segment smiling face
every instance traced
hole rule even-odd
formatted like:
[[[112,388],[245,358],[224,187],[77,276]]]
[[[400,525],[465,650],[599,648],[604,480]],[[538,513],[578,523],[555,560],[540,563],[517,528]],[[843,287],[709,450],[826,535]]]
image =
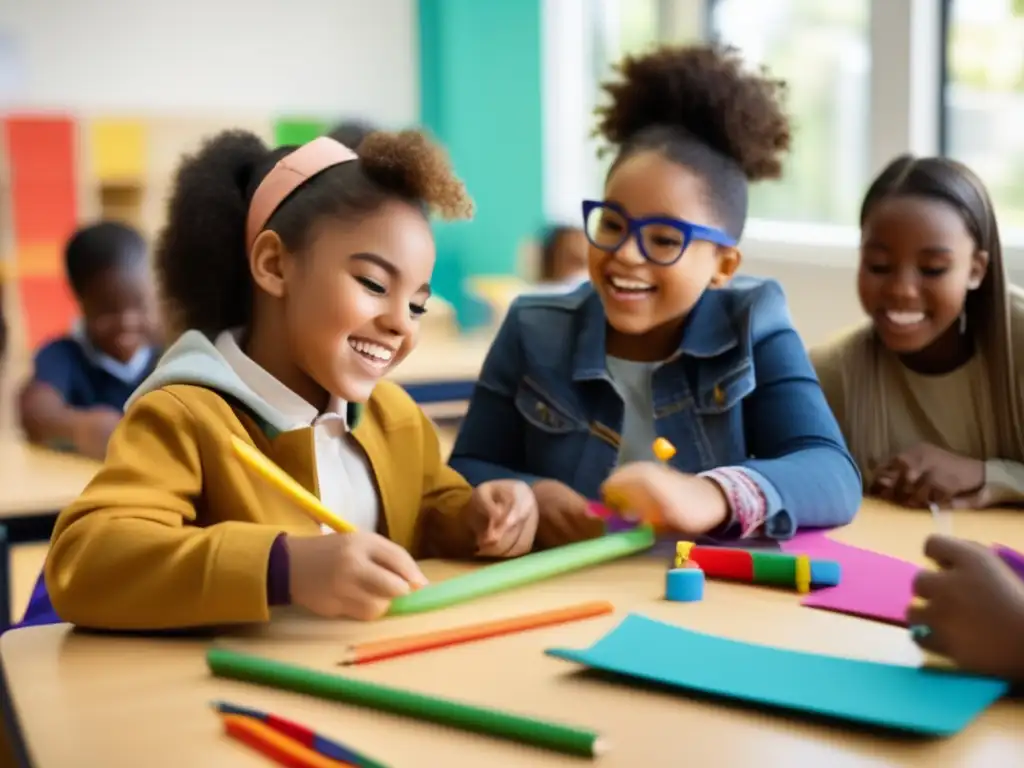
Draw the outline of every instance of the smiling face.
[[[97,273],[88,280],[78,298],[82,312],[86,335],[98,350],[119,362],[126,363],[142,348],[152,342],[156,330],[154,288],[149,272],[141,261],[137,263],[121,264]]]
[[[962,215],[951,205],[942,201],[916,196],[896,196],[880,200],[872,207],[863,224],[858,288],[862,306],[873,322],[879,337],[886,347],[899,354],[908,355],[955,345],[959,332],[959,320],[968,291],[980,285],[989,261],[987,253],[979,249],[967,228]]]
[[[661,266],[644,259],[634,236],[630,237],[613,253],[590,244],[588,254],[590,278],[602,301],[609,323],[607,349],[610,354],[629,359],[662,359],[669,356],[678,344],[683,321],[710,284],[723,284],[739,265],[739,253],[734,249],[722,248],[708,242],[695,240],[690,243],[680,259],[670,266]],[[719,224],[708,202],[704,180],[686,168],[653,151],[644,151],[626,158],[610,173],[605,190],[605,201],[614,204],[633,218],[664,217],[712,227]],[[682,234],[670,227],[658,227],[647,236],[662,250],[682,246]]]
[[[434,237],[422,212],[401,201],[388,201],[374,212],[349,221],[326,219],[318,225],[307,249],[302,254],[283,254],[276,233],[263,233],[267,252],[261,262],[259,239],[254,247],[253,276],[259,286],[280,301],[281,341],[298,376],[273,371],[285,384],[316,405],[317,397],[309,392],[317,388],[348,402],[366,402],[377,382],[415,347],[435,259]]]

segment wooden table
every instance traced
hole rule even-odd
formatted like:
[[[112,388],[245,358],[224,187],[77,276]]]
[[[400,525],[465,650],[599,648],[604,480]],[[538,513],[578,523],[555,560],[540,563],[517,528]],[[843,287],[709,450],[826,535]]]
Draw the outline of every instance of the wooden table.
[[[459,336],[425,339],[395,371],[390,378],[403,386],[431,418],[436,420],[455,419],[463,415],[494,335],[494,328]]]
[[[56,452],[28,445],[14,436],[6,435],[0,438],[0,521],[55,513],[75,499],[98,469],[99,463],[76,455]]]
[[[24,543],[47,540],[58,511],[76,498],[98,469],[99,463],[75,455],[56,452],[28,445],[9,432],[0,435],[0,526],[4,527],[0,547],[0,629],[5,628],[12,620],[20,618],[38,572],[32,573],[34,563],[41,563],[46,549],[35,546],[24,552],[17,551]]]
[[[550,646],[586,647],[632,610],[704,631],[778,646],[913,665],[923,658],[903,629],[797,606],[797,595],[749,586],[709,582],[703,602],[686,606],[662,601],[664,562],[639,556],[438,612],[365,624],[320,621],[287,611],[268,625],[220,637],[219,643],[313,667],[332,670],[346,643],[600,598],[613,600],[618,615],[383,662],[345,672],[356,677],[592,727],[603,732],[614,748],[594,765],[610,767],[750,766],[1020,766],[1024,757],[1024,704],[1001,700],[958,736],[942,741],[909,740],[604,681],[542,653]],[[585,761],[375,712],[210,677],[205,668],[203,640],[96,637],[56,626],[12,631],[0,637],[0,653],[10,693],[33,764],[41,768],[72,766],[216,766],[224,768],[268,766],[264,759],[224,737],[207,701],[218,698],[267,709],[321,729],[393,766],[581,766]],[[918,560],[923,540],[932,528],[927,514],[891,509],[869,501],[855,523],[839,538]],[[955,516],[957,534],[1024,548],[1024,517],[1017,513],[964,513]],[[468,567],[435,562],[424,564],[428,576],[438,580]]]

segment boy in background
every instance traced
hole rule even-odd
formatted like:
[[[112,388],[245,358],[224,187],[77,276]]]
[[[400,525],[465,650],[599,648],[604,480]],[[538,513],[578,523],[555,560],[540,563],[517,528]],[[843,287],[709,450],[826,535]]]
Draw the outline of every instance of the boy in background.
[[[122,416],[125,401],[152,370],[159,355],[153,343],[155,335],[153,288],[147,263],[147,249],[142,234],[122,223],[102,222],[79,229],[68,242],[65,253],[66,276],[81,310],[81,320],[68,335],[47,343],[35,356],[33,378],[24,386],[20,398],[21,425],[30,441],[55,447],[68,448],[95,459],[104,458],[108,438]]]

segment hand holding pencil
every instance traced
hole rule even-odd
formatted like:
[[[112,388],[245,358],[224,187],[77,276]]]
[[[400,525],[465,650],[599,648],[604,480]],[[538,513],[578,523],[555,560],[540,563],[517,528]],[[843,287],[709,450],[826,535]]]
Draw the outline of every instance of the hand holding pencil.
[[[345,520],[323,506],[321,502],[257,449],[237,438],[232,438],[232,450],[239,459],[270,485],[274,486],[306,511],[311,518],[343,535],[286,536],[285,542],[289,557],[289,590],[292,603],[329,618],[346,617],[365,620],[377,618],[386,613],[391,600],[428,583],[410,554],[399,545],[376,533],[361,532]]]
[[[730,512],[727,499],[717,484],[710,479],[678,471],[659,463],[651,462],[636,462],[625,465],[614,471],[602,486],[602,494],[605,502],[610,508],[618,510],[626,517],[632,517],[662,529],[689,536],[699,535],[708,532],[725,522]]]
[[[311,536],[289,536],[284,539],[289,552],[289,583],[292,603],[328,618],[376,619],[387,612],[392,600],[428,583],[412,556],[401,546],[376,533],[357,532],[343,535]]]

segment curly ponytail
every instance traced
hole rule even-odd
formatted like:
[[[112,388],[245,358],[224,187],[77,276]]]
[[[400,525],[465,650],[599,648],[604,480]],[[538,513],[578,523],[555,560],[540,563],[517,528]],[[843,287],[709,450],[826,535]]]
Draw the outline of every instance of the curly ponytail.
[[[249,203],[260,182],[278,161],[296,148],[282,147],[271,152],[257,136],[243,131],[226,131],[207,141],[196,154],[186,157],[179,168],[170,200],[167,222],[157,244],[155,259],[169,327],[174,337],[186,329],[195,329],[212,336],[228,328],[248,325],[251,318],[254,285],[250,274],[244,234]],[[434,212],[446,219],[471,218],[474,206],[461,181],[454,175],[445,151],[420,131],[373,132],[360,143],[358,161],[333,166],[306,181],[278,206],[264,228],[275,231],[289,250],[297,253],[305,247],[316,223],[323,218],[353,218],[372,212],[391,199],[403,200],[427,213]]]

